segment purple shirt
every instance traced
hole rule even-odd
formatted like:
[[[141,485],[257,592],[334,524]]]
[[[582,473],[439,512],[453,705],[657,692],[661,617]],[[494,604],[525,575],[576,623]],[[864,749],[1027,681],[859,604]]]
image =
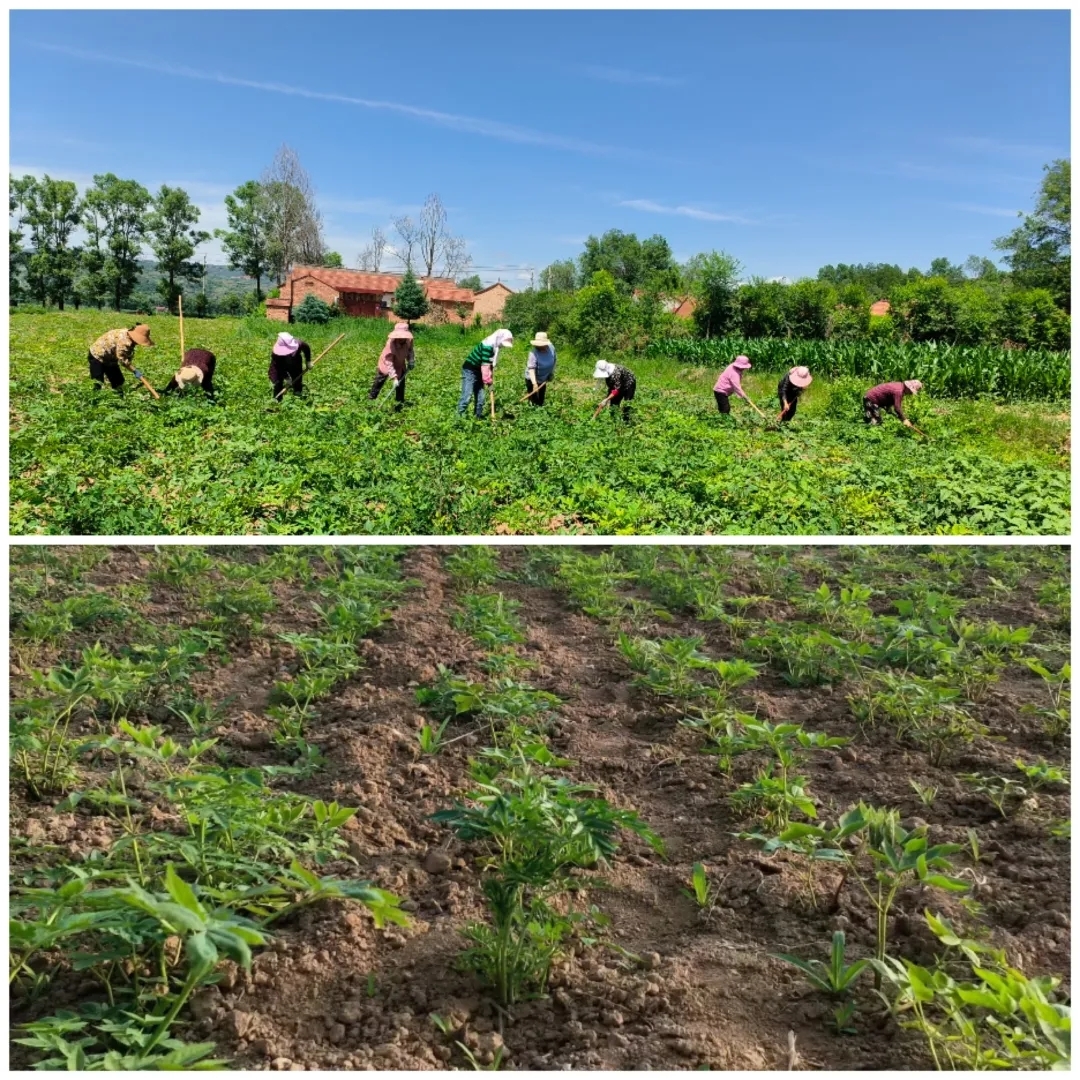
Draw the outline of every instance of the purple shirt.
[[[879,407],[893,408],[898,416],[903,420],[902,401],[905,390],[903,383],[898,381],[880,384],[867,391],[864,398]]]
[[[720,392],[729,395],[733,393],[738,396],[747,399],[741,385],[741,370],[733,363],[723,370],[714,387],[714,392]]]

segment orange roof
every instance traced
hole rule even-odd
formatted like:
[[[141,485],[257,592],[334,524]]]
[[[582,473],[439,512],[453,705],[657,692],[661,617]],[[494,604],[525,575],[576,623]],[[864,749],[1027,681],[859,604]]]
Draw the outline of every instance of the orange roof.
[[[478,290],[475,295],[480,295],[497,288],[501,288],[509,293],[513,294],[513,291],[505,283],[497,282],[493,284]]]
[[[401,282],[403,275],[395,275],[318,267],[296,266],[289,276],[290,280],[308,276],[312,277],[340,293],[349,292],[371,294],[393,293]],[[446,302],[472,302],[475,294],[470,290],[459,288],[452,280],[443,278],[419,279],[429,299]]]
[[[879,316],[889,314],[891,307],[890,303],[886,300],[879,300],[871,305],[869,311],[872,316]]]

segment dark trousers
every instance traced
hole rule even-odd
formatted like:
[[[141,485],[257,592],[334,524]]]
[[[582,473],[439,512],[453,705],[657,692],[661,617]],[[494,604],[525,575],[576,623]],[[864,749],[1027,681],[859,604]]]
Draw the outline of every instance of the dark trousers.
[[[378,398],[384,384],[391,377],[381,372],[377,372],[369,394],[369,399],[374,400]],[[399,405],[404,404],[405,398],[405,373],[401,376],[395,391],[395,397],[396,401]]]
[[[786,399],[782,392],[778,389],[778,396],[782,412],[786,405],[786,412],[784,412],[781,422],[785,423],[790,421],[795,416],[799,399],[796,393]]]
[[[103,388],[106,377],[112,388],[118,391],[122,390],[125,380],[119,364],[115,361],[109,362],[103,362],[96,359],[88,351],[89,370],[91,379],[96,383],[95,389],[99,390]]]
[[[719,413],[726,415],[730,414],[730,396],[720,391],[714,390],[714,395]]]
[[[278,399],[283,395],[287,378],[291,378],[292,382],[291,388],[294,395],[300,395],[302,391],[303,369],[303,358],[298,354],[286,357],[275,356],[272,360],[267,374],[273,386],[273,396]]]
[[[623,421],[629,423],[631,418],[631,410],[629,402],[633,399],[633,393],[624,397],[617,397],[612,401],[608,407],[613,420],[618,418],[620,414]]]
[[[874,403],[868,398],[864,398],[864,419],[867,424],[878,425],[882,422],[882,407]]]
[[[535,406],[543,406],[545,401],[547,385],[546,381],[539,389],[528,398],[529,402]],[[527,378],[525,384],[526,393],[530,393],[534,388]]]

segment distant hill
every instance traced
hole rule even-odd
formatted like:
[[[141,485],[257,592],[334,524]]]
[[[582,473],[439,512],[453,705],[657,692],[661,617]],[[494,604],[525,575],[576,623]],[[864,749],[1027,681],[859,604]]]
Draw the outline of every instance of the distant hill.
[[[206,264],[205,291],[212,305],[217,305],[225,297],[230,294],[246,295],[254,290],[255,282],[239,271],[233,270],[227,266]],[[161,303],[157,288],[161,277],[153,260],[140,260],[141,273],[134,291],[157,298],[157,302]],[[202,281],[184,282],[182,287],[186,299],[190,299],[203,290]],[[263,284],[264,293],[272,283],[264,279]]]

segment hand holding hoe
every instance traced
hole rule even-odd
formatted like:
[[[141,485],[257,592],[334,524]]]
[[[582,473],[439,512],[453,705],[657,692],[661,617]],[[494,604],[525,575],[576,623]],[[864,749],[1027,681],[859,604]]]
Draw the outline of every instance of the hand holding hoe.
[[[336,338],[320,353],[315,358],[311,363],[308,369],[309,372],[315,365],[320,360],[346,336],[343,332]],[[277,400],[280,400],[286,391],[292,386],[293,381],[290,376],[286,381],[281,390],[277,396]]]

